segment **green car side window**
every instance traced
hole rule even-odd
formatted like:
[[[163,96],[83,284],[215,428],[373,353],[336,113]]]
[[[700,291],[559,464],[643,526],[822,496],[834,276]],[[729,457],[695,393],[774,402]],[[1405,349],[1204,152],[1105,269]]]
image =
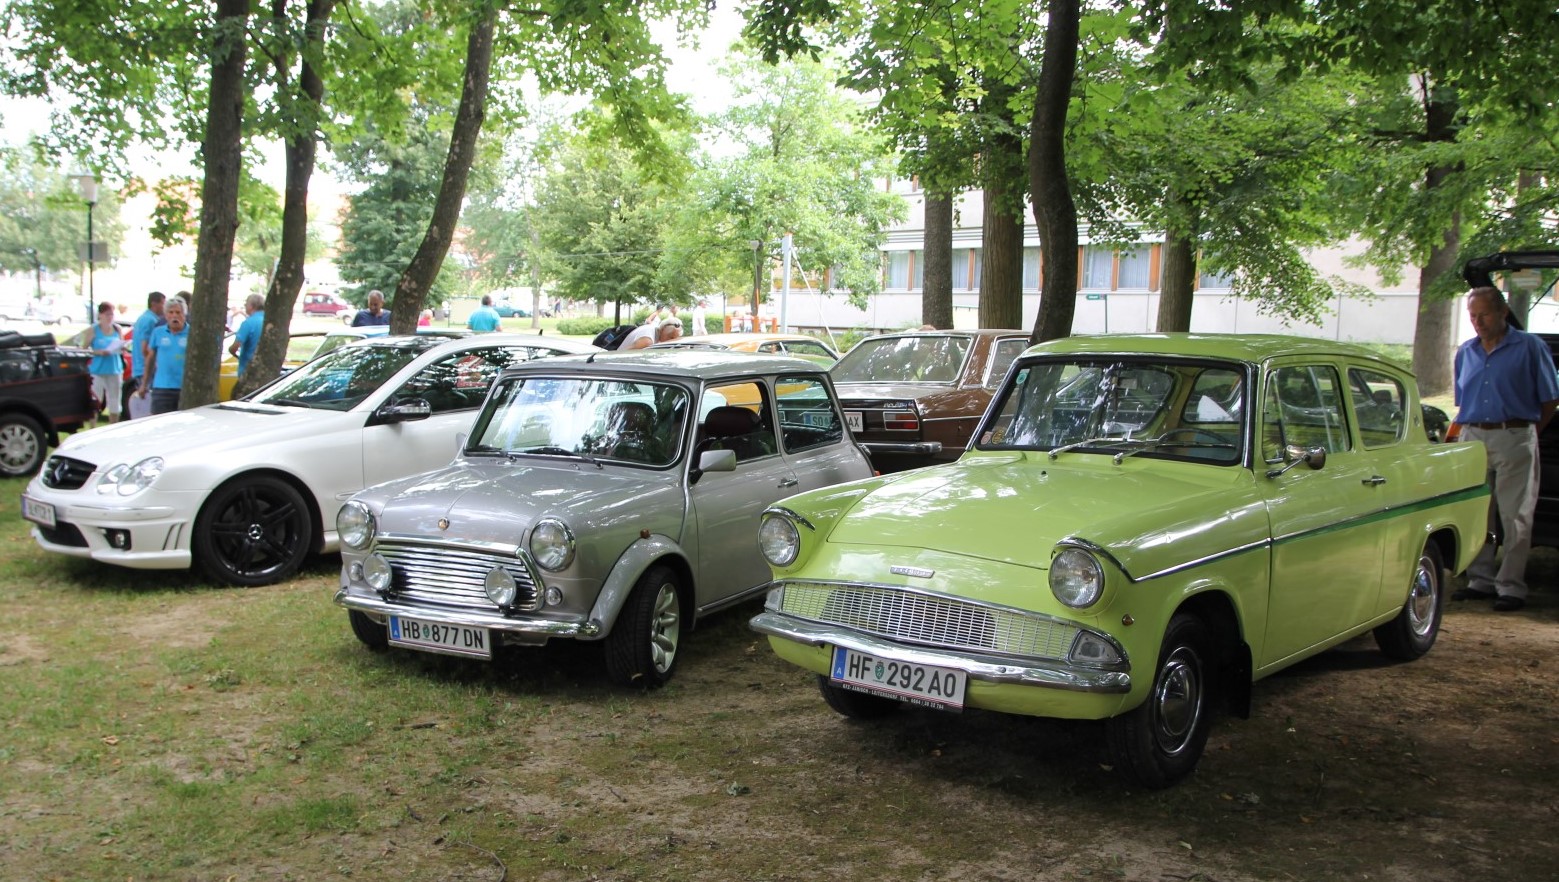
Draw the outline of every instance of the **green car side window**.
[[[1343,397],[1337,371],[1328,365],[1305,365],[1279,368],[1269,374],[1263,408],[1262,453],[1266,462],[1280,460],[1285,446],[1320,447],[1330,453],[1351,450],[1351,443],[1343,410]]]

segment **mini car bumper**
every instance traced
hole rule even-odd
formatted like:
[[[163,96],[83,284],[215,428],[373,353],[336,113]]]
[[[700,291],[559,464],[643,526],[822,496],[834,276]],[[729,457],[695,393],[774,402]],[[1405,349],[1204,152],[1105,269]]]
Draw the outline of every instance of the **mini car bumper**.
[[[340,588],[334,598],[336,604],[347,609],[365,613],[381,623],[389,614],[422,621],[484,629],[508,636],[511,643],[538,644],[554,638],[592,638],[601,635],[600,623],[583,619],[551,619],[536,617],[517,618],[475,610],[446,609],[398,604],[386,601],[377,595],[355,592],[348,588]]]
[[[817,665],[798,660],[771,638],[771,643],[779,654],[791,661],[820,673],[827,673],[828,647],[843,647],[876,656],[931,666],[957,669],[966,672],[972,681],[1001,685],[1117,696],[1130,691],[1131,681],[1129,672],[1094,669],[1057,662],[1037,662],[977,655],[968,652],[908,646],[835,625],[807,621],[783,613],[765,611],[750,621],[750,628],[774,638],[822,650]]]

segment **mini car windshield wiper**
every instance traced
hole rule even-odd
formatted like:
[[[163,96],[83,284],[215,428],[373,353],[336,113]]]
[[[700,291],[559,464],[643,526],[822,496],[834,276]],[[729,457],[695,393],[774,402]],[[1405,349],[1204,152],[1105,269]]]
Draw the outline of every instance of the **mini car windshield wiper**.
[[[516,451],[520,454],[551,455],[573,457],[582,459],[600,468],[600,464],[593,455],[587,452],[573,450],[559,446],[551,445],[545,445]]]
[[[1102,436],[1075,442],[1054,448],[1047,453],[1050,459],[1054,460],[1061,454],[1080,448],[1103,445],[1138,444],[1148,443],[1143,440],[1131,438],[1127,436]]]
[[[512,461],[516,458],[516,453],[490,445],[482,444],[466,446],[462,452],[467,455],[496,456],[502,456]]]

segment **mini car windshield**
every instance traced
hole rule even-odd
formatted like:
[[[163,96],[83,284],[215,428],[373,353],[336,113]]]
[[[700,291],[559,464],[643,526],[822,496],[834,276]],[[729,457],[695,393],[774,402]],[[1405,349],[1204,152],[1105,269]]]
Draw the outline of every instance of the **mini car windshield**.
[[[1137,455],[1230,465],[1242,462],[1245,442],[1246,386],[1244,369],[1236,364],[1144,359],[1122,360],[1040,360],[1019,364],[982,430],[977,448],[984,450],[1021,449],[1050,451],[1052,457],[1073,453],[1108,453],[1119,459]]]
[[[909,336],[868,339],[858,344],[830,369],[835,383],[869,382],[880,383],[950,383],[958,381],[971,339],[966,336],[930,335]]]
[[[347,346],[327,353],[295,369],[276,382],[261,389],[247,400],[256,403],[345,411],[355,406],[428,348],[430,344],[415,345],[399,344],[395,345]]]
[[[671,466],[680,456],[690,394],[678,385],[604,378],[524,376],[499,381],[487,402],[465,450],[466,455],[543,456],[578,457],[593,461],[608,460],[655,467]]]

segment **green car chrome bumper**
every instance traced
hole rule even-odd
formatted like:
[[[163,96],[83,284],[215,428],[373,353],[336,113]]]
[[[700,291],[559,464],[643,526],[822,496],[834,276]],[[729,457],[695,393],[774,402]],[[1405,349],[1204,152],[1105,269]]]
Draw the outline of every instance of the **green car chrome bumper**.
[[[997,684],[1036,687],[1100,694],[1122,694],[1131,690],[1130,672],[1087,668],[1056,662],[1037,663],[927,647],[911,647],[839,626],[814,622],[771,611],[764,611],[751,620],[750,627],[759,633],[813,647],[839,646],[870,654],[915,663],[965,671],[972,680]]]

